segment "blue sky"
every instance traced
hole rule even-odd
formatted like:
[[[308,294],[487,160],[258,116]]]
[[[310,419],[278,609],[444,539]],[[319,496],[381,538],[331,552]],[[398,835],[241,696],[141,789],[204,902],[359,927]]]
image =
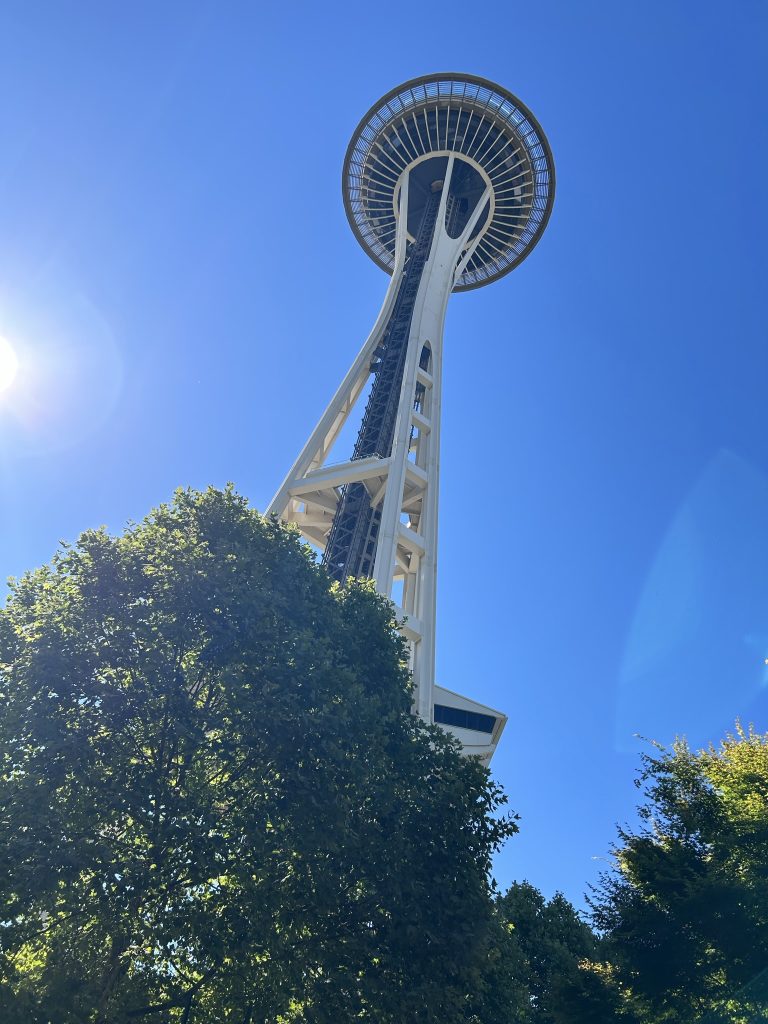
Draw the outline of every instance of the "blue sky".
[[[695,745],[718,739],[738,715],[768,729],[768,453],[766,438],[765,254],[768,9],[763,2],[513,2],[486,9],[459,4],[337,4],[4,2],[0,15],[0,332],[15,345],[22,365],[14,387],[0,397],[0,575],[17,574],[50,558],[59,541],[99,523],[117,531],[183,485],[234,484],[264,509],[374,320],[387,279],[361,251],[346,223],[340,195],[341,162],[353,128],[377,97],[409,77],[440,70],[464,71],[497,80],[531,107],[550,139],[559,176],[553,217],[537,250],[513,274],[488,288],[452,297],[446,324],[437,681],[505,709],[511,717],[493,769],[522,817],[521,831],[495,862],[498,881],[528,878],[548,894],[559,888],[576,901],[604,864],[616,823],[632,819],[641,735],[665,742],[684,732]]]

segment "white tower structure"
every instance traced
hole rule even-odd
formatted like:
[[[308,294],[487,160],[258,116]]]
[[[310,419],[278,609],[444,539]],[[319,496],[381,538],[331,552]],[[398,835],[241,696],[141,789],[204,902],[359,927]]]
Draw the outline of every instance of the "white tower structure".
[[[380,312],[366,341],[270,505],[269,511],[296,525],[307,540],[322,551],[327,571],[343,584],[349,576],[372,577],[379,592],[395,600],[410,647],[414,689],[414,711],[426,721],[438,723],[460,738],[466,752],[489,762],[507,719],[501,712],[438,686],[435,681],[435,643],[443,326],[450,292],[477,288],[507,274],[527,256],[546,227],[554,196],[554,167],[548,143],[534,116],[513,95],[484,79],[462,74],[436,74],[409,81],[380,99],[357,126],[345,158],[342,186],[347,217],[362,247],[392,277]],[[331,462],[330,452],[351,413],[368,394],[352,459]]]

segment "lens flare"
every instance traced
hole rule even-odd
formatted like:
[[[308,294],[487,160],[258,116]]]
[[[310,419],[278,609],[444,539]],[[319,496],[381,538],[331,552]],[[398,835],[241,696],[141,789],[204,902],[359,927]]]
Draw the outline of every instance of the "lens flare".
[[[9,388],[13,382],[16,376],[18,368],[18,359],[14,350],[10,343],[0,335],[0,392]]]

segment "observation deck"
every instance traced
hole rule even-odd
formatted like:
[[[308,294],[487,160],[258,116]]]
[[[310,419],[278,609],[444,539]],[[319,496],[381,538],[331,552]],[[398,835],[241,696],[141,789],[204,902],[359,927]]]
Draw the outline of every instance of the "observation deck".
[[[465,291],[490,283],[514,269],[536,245],[549,219],[554,197],[555,173],[551,150],[541,128],[529,109],[509,92],[482,78],[463,74],[445,73],[418,77],[387,93],[363,118],[354,133],[345,157],[342,183],[345,208],[353,230],[364,249],[381,268],[391,274],[395,265],[395,248],[401,189],[405,173],[410,174],[407,225],[411,242],[430,194],[441,181],[450,155],[455,155],[450,200],[458,206],[454,218],[458,234],[483,196],[489,195],[469,240],[481,235],[470,258],[456,276],[453,291]]]

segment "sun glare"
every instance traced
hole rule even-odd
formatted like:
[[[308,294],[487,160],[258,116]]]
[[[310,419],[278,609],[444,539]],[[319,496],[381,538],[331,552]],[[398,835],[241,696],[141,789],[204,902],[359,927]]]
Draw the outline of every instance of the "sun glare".
[[[18,369],[18,359],[14,350],[10,343],[4,338],[0,336],[0,393],[10,387],[14,380]]]

